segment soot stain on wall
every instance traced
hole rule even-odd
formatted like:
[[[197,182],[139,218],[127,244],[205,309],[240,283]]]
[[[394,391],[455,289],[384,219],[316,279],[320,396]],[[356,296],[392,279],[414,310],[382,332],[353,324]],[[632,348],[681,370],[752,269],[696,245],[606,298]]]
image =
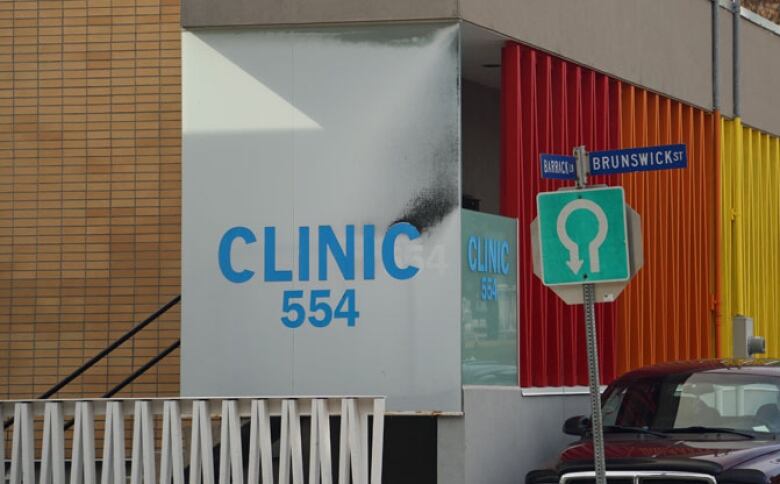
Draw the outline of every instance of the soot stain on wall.
[[[428,231],[442,221],[445,216],[458,206],[457,190],[454,186],[441,185],[426,189],[417,195],[410,201],[402,215],[392,223],[406,222],[409,223],[422,233]]]

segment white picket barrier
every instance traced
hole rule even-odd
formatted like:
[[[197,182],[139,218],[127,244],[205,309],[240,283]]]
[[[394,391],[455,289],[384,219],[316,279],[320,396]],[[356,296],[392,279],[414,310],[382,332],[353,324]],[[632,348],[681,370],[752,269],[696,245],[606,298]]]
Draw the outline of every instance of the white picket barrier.
[[[126,484],[128,468],[130,484],[184,484],[187,470],[190,484],[274,484],[303,484],[305,474],[301,417],[309,417],[308,448],[308,484],[333,484],[333,467],[330,416],[340,416],[338,484],[381,484],[385,402],[384,398],[366,397],[298,397],[293,398],[177,399],[113,399],[0,401],[0,421],[13,415],[10,462],[10,469],[6,479],[13,484],[98,484]],[[104,422],[102,434],[103,446],[101,458],[96,459],[96,420]],[[271,421],[271,417],[280,417],[281,430],[275,456]],[[127,453],[125,433],[126,419],[132,419],[132,434]],[[6,468],[5,448],[0,444],[0,472]],[[186,430],[189,430],[189,463],[184,460]],[[219,468],[215,470],[214,445],[219,445]],[[250,425],[247,439],[242,438],[242,423]],[[72,439],[66,444],[66,430],[72,423]],[[155,435],[155,422],[162,428],[158,441]],[[246,469],[243,455],[245,444],[248,452]],[[369,438],[369,415],[374,417]],[[218,427],[220,440],[212,439]],[[42,426],[34,423],[42,418]]]

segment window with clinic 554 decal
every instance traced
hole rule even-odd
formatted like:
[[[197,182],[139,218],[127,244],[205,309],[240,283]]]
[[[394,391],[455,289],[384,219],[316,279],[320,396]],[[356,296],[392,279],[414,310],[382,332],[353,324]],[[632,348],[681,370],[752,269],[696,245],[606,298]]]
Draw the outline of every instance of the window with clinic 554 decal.
[[[375,280],[378,266],[387,276],[399,280],[412,279],[421,269],[412,263],[400,264],[397,256],[398,239],[414,240],[420,237],[420,231],[408,222],[399,222],[390,226],[381,239],[377,241],[375,225],[367,224],[359,228],[362,236],[362,249],[359,258],[355,248],[356,226],[351,224],[345,226],[340,238],[330,225],[297,227],[297,269],[281,267],[277,261],[276,227],[263,227],[261,241],[252,229],[244,226],[235,226],[226,231],[219,242],[218,253],[219,269],[224,278],[233,283],[240,284],[250,282],[256,277],[267,283],[280,283],[320,281],[327,286],[330,277],[348,281],[361,280],[366,281]],[[287,289],[282,294],[280,322],[286,327],[296,329],[307,322],[317,328],[327,327],[332,321],[342,319],[349,328],[356,325],[360,314],[357,308],[357,298],[355,288],[346,288],[339,294],[332,294],[330,287],[315,289]],[[256,247],[263,255],[256,260],[262,260],[262,269],[234,265],[232,253],[235,244]],[[338,271],[329,273],[329,260],[335,264]]]
[[[350,25],[307,27],[184,30],[182,34],[182,219],[181,396],[290,395],[385,395],[389,411],[461,411],[461,165],[459,73],[460,25],[436,23]]]

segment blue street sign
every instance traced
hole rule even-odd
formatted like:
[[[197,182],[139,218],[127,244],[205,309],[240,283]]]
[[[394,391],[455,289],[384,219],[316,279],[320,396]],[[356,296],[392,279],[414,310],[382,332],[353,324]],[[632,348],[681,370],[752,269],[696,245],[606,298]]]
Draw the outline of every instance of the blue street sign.
[[[670,145],[605,151],[596,151],[590,152],[590,175],[601,175],[631,172],[683,168],[687,168],[687,152],[685,144]]]
[[[541,154],[541,173],[543,178],[576,180],[576,159],[572,156],[548,154]]]

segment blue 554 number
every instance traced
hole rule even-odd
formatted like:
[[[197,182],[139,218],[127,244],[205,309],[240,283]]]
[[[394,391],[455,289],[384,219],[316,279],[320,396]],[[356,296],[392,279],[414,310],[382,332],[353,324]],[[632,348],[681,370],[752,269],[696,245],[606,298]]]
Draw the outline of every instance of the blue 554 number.
[[[308,312],[304,306],[305,294],[304,290],[288,290],[283,292],[282,307],[282,312],[286,314],[280,318],[282,322],[288,328],[299,328],[307,319],[312,326],[319,328],[327,327],[333,319],[346,319],[348,327],[354,327],[360,314],[356,309],[355,289],[346,289],[334,308],[330,302],[331,290],[323,290],[310,290],[308,300]]]

